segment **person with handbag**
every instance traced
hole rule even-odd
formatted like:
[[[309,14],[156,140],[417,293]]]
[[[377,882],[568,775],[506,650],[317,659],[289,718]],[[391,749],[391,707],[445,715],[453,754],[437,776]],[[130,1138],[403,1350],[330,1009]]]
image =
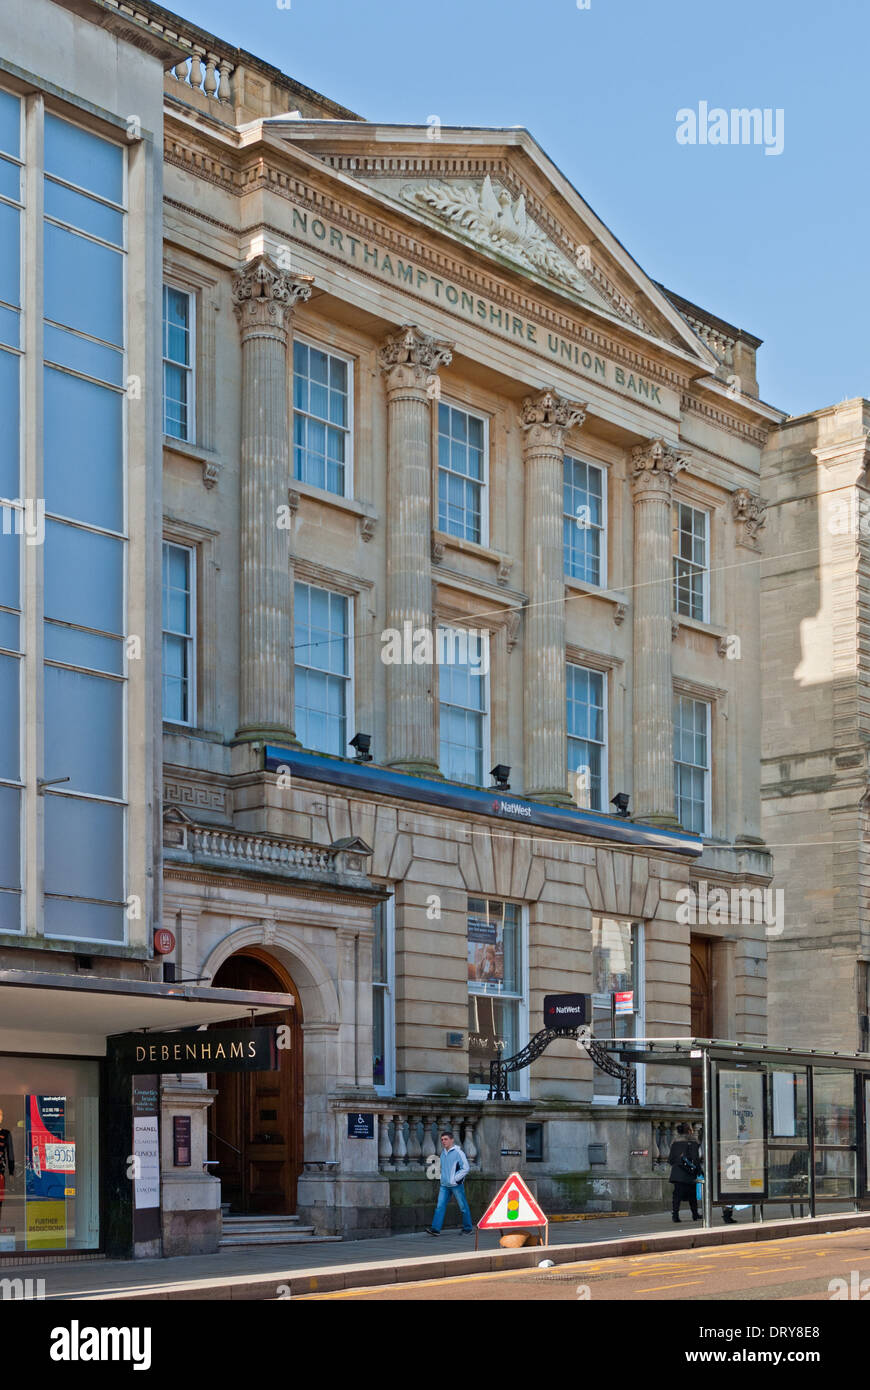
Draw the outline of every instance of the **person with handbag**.
[[[672,1208],[672,1220],[676,1223],[680,1222],[680,1206],[683,1201],[688,1201],[693,1220],[701,1219],[698,1209],[696,1183],[703,1170],[700,1158],[700,1148],[693,1136],[689,1123],[684,1122],[677,1125],[677,1139],[672,1143],[668,1157],[668,1161],[671,1166],[669,1181],[673,1185]]]

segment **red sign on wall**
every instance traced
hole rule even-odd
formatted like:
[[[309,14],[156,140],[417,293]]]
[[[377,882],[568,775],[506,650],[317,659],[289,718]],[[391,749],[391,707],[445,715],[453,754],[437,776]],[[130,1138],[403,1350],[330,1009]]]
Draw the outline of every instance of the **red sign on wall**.
[[[175,949],[176,941],[174,934],[167,928],[158,928],[154,934],[154,949],[159,954],[169,954]]]

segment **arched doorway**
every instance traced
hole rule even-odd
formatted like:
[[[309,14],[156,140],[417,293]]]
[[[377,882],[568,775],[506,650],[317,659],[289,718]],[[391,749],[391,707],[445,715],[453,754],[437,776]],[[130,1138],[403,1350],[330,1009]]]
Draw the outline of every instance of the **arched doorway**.
[[[259,1073],[231,1072],[210,1075],[210,1085],[216,1092],[209,1128],[209,1158],[216,1163],[211,1170],[222,1182],[222,1202],[229,1202],[232,1213],[295,1214],[296,1190],[303,1158],[303,1072],[301,1010],[298,991],[287,971],[262,948],[252,945],[229,957],[217,971],[212,984],[234,989],[291,993],[297,1001],[294,1009],[256,1017],[256,1025],[288,1025],[291,1047],[278,1049],[279,1070]],[[220,1027],[250,1027],[249,1015]]]

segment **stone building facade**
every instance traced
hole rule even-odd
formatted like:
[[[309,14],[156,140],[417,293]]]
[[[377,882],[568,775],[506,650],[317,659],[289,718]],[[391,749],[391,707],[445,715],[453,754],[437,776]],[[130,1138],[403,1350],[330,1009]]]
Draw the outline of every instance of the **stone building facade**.
[[[763,456],[762,486],[768,501],[768,550],[762,589],[764,727],[762,786],[764,834],[775,848],[776,888],[784,894],[785,930],[770,940],[771,1038],[795,1046],[805,1041],[832,1050],[870,1050],[868,979],[870,964],[867,849],[867,590],[870,571],[867,475],[870,403],[857,399],[789,420],[772,432]]]
[[[165,279],[186,301],[197,399],[184,438],[164,438],[164,533],[198,599],[186,646],[198,670],[187,718],[164,723],[164,922],[178,938],[177,969],[214,980],[254,957],[297,997],[301,1026],[290,1107],[301,1128],[292,1153],[251,1117],[255,1100],[215,1101],[215,1169],[246,1210],[293,1209],[320,1230],[355,1235],[422,1222],[432,1190],[425,1176],[438,1125],[457,1129],[474,1159],[472,1196],[521,1161],[552,1208],[661,1204],[663,1169],[653,1163],[677,1117],[697,1114],[686,1072],[653,1066],[640,1079],[642,1106],[614,1109],[618,1089],[570,1039],[553,1045],[503,1102],[485,1102],[489,1059],[516,1051],[542,1026],[546,993],[593,992],[598,1034],[611,1033],[610,997],[622,995],[616,1032],[766,1038],[766,928],[760,920],[680,914],[687,887],[762,888],[771,880],[759,817],[759,463],[767,429],[781,417],[758,399],[754,339],[651,282],[524,131],[384,127],[338,110],[248,57],[225,79],[234,55],[209,39],[216,91],[187,63],[166,76]],[[461,680],[438,657],[438,631],[465,645]],[[373,1141],[349,1133],[348,1115],[376,1115]],[[618,791],[631,795],[629,839],[609,803]],[[675,804],[674,719],[680,726],[684,783]],[[500,764],[510,785],[474,800]],[[350,740],[368,734],[373,762],[353,758]]]
[[[677,1118],[699,1116],[686,1070],[650,1065],[638,1077],[639,1105],[617,1107],[618,1084],[567,1038],[514,1078],[509,1100],[486,1101],[490,1061],[518,1052],[543,1025],[546,994],[591,993],[597,1036],[766,1038],[766,923],[742,911],[688,911],[715,889],[762,890],[772,875],[760,825],[759,461],[768,431],[782,417],[758,398],[754,338],[652,282],[524,130],[423,129],[370,122],[146,0],[130,16],[116,0],[35,0],[5,45],[0,88],[37,110],[40,83],[62,116],[124,149],[129,277],[123,372],[128,610],[119,629],[72,615],[92,635],[126,638],[125,826],[107,854],[121,883],[110,902],[82,890],[81,901],[121,910],[122,932],[101,936],[84,911],[64,938],[45,931],[36,827],[63,769],[36,756],[0,787],[21,792],[27,821],[25,926],[0,938],[5,970],[50,971],[153,986],[155,1016],[183,995],[205,1023],[232,1018],[233,991],[275,1003],[284,1042],[276,1072],[161,1078],[159,1224],[139,1254],[214,1249],[222,1211],[299,1216],[321,1233],[356,1236],[423,1223],[439,1127],[459,1133],[473,1162],[472,1203],[519,1164],[552,1210],[661,1206],[667,1169],[656,1163]],[[40,39],[61,14],[69,60],[47,68]],[[22,708],[32,751],[43,720],[39,700]],[[192,1154],[179,1164],[175,1119],[190,1120]],[[33,437],[28,492],[41,497]],[[90,1057],[91,1038],[55,1047]],[[98,743],[102,706],[86,701]],[[627,817],[611,811],[617,793],[629,797]]]

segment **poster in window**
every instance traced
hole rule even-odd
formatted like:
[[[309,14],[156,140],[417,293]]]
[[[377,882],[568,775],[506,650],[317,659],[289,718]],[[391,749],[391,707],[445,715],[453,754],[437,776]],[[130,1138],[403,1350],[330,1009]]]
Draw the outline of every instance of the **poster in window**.
[[[501,923],[490,918],[470,913],[467,920],[468,979],[470,983],[498,988],[504,984],[504,937]]]
[[[74,1180],[69,1176],[75,1172],[75,1145],[65,1140],[66,1122],[66,1097],[28,1094],[25,1099],[25,1243],[28,1250],[52,1249],[64,1246],[66,1241],[66,1195]]]
[[[26,1100],[26,1170],[25,1187],[27,1200],[63,1199],[69,1182],[67,1175],[75,1172],[75,1144],[65,1140],[66,1116],[66,1097],[27,1095]]]
[[[766,1196],[765,1155],[764,1077],[762,1072],[745,1070],[718,1070],[719,1154],[719,1195],[723,1197],[743,1195],[760,1199]]]

